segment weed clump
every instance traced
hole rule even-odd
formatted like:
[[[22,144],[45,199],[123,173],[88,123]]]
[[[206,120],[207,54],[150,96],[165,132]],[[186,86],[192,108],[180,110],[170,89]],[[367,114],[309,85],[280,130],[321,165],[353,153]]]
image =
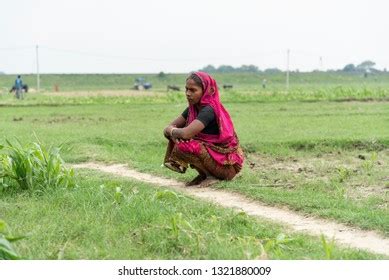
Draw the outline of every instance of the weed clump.
[[[39,192],[49,188],[69,188],[75,186],[74,173],[73,169],[69,169],[65,167],[64,162],[60,155],[61,147],[51,147],[47,148],[38,141],[24,146],[18,141],[14,144],[6,140],[7,145],[0,145],[0,191],[12,187],[24,190],[37,191]]]

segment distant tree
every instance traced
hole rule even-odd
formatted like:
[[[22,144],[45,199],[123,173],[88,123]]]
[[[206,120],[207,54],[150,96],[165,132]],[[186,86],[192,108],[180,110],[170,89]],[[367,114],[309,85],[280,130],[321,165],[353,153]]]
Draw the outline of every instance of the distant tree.
[[[238,72],[251,72],[256,73],[254,72],[259,72],[258,67],[254,65],[243,65],[240,67],[236,69],[240,71]]]
[[[162,71],[158,74],[158,78],[165,78],[166,76],[166,74]]]
[[[212,73],[216,72],[223,73],[242,72],[246,72],[255,73],[260,72],[260,71],[257,66],[253,65],[243,65],[240,67],[234,68],[233,66],[227,65],[221,65],[217,68],[216,69],[213,65],[209,65],[199,70],[205,72]]]
[[[209,73],[213,73],[216,72],[217,69],[212,65],[208,65],[203,68],[199,70],[205,72]]]
[[[281,73],[282,71],[280,69],[276,68],[267,68],[269,69],[265,69],[264,72],[267,73],[272,74],[277,73]]]
[[[342,71],[347,72],[355,72],[356,70],[356,68],[354,64],[347,64],[343,69]]]
[[[217,70],[219,72],[224,73],[228,73],[235,72],[235,68],[229,65],[222,65],[218,67]]]
[[[364,72],[373,70],[375,68],[373,68],[376,64],[375,62],[368,60],[367,60],[363,62],[356,67],[359,70],[364,71]]]
[[[6,72],[0,71],[0,75],[4,75],[5,73]]]

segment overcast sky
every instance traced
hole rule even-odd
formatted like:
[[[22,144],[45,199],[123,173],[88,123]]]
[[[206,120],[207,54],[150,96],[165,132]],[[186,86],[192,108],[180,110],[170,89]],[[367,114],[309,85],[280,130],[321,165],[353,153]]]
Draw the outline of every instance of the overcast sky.
[[[224,64],[238,66],[251,63],[262,69],[275,67],[286,70],[286,52],[290,48],[290,68],[302,71],[318,69],[338,69],[349,63],[358,64],[367,59],[375,61],[378,69],[389,68],[389,1],[383,0],[138,0],[0,0],[0,71],[8,73],[31,73],[36,71],[36,53],[35,46],[39,44],[39,63],[41,73],[84,73],[189,72],[210,64],[217,66]]]

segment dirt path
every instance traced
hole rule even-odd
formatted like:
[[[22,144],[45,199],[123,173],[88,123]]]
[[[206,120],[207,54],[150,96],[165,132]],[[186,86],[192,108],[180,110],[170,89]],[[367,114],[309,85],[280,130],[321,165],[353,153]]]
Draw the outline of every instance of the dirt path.
[[[372,231],[365,231],[333,222],[311,217],[307,217],[292,211],[264,205],[257,201],[253,201],[238,194],[209,188],[188,188],[182,183],[172,179],[168,179],[128,169],[125,165],[106,165],[94,163],[85,163],[72,166],[75,168],[81,168],[92,169],[120,176],[138,180],[148,183],[171,188],[185,193],[220,205],[226,207],[240,209],[250,215],[266,219],[289,226],[293,231],[300,231],[312,235],[319,235],[323,234],[328,239],[335,238],[336,242],[348,246],[369,251],[375,253],[389,255],[389,240]]]

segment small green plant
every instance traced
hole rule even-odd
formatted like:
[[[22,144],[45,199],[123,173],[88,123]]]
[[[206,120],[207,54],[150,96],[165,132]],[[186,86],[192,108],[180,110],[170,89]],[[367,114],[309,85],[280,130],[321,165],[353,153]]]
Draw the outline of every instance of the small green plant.
[[[192,226],[188,221],[184,219],[182,213],[178,213],[172,217],[171,220],[171,232],[174,239],[178,239],[180,231],[181,232],[182,232],[189,236],[191,236],[191,233],[195,232],[194,228]]]
[[[325,235],[321,235],[321,239],[323,248],[325,253],[326,259],[330,260],[334,258],[333,257],[332,254],[335,243],[334,239],[333,239],[328,243],[324,236]]]
[[[344,197],[346,193],[346,188],[345,184],[340,181],[338,177],[331,179],[328,186],[328,191],[334,196],[340,198],[340,197]]]
[[[178,201],[181,197],[175,192],[170,190],[162,190],[156,192],[153,197],[153,201],[159,201],[163,203],[167,204]]]
[[[2,220],[0,220],[0,260],[15,260],[20,259],[20,257],[13,247],[11,243],[23,238],[25,237],[14,237],[7,235],[6,229],[7,227],[6,223]]]
[[[46,148],[38,141],[24,146],[18,141],[14,144],[6,139],[7,146],[0,145],[0,176],[2,188],[9,188],[14,182],[23,190],[43,190],[48,188],[67,187],[75,187],[74,173],[73,169],[66,168],[60,154],[61,147],[52,147]]]
[[[362,166],[364,170],[368,173],[370,173],[372,170],[378,159],[378,155],[377,152],[373,152],[371,155],[369,160],[364,161],[363,165]]]
[[[343,182],[351,176],[352,172],[348,169],[344,167],[339,167],[338,169],[337,167],[338,178],[339,182]]]
[[[114,197],[114,203],[120,204],[124,201],[125,197],[125,196],[122,191],[121,187],[116,187]]]
[[[198,230],[195,229],[187,220],[183,218],[183,214],[182,213],[178,213],[171,217],[171,226],[167,228],[170,230],[171,234],[172,240],[175,244],[175,246],[178,246],[181,238],[185,240],[187,238],[188,241],[194,241],[195,243],[195,247],[194,247],[197,253],[199,253],[201,249],[201,235]]]
[[[266,255],[270,252],[271,252],[279,256],[282,254],[282,251],[288,248],[287,244],[294,240],[290,238],[288,238],[283,234],[281,233],[275,238],[264,240],[266,241],[264,246],[263,247],[264,251]]]

